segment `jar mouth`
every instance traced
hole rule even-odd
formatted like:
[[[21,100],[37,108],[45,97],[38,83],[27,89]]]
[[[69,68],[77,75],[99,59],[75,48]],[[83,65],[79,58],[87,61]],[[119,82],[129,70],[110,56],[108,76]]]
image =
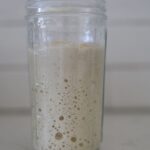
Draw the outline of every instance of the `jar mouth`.
[[[48,13],[82,13],[97,14],[103,16],[105,18],[106,18],[105,13],[105,1],[103,0],[28,0],[27,5],[28,12],[28,16],[35,15],[35,14]]]
[[[55,6],[57,5],[61,6],[59,5],[63,5],[74,6],[72,5],[76,6],[79,5],[77,6],[81,5],[79,6],[85,6],[98,7],[105,6],[105,0],[27,0],[27,5],[30,5],[38,3],[41,4],[39,3],[44,4],[44,3],[48,4],[48,3],[54,6],[55,4]]]

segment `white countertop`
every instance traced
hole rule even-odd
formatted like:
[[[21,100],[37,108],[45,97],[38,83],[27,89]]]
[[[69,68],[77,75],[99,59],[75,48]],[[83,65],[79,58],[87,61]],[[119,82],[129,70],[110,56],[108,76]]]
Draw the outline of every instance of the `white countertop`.
[[[112,113],[107,113],[106,115],[105,113],[104,126],[104,136],[101,150],[149,150],[150,148],[150,114],[132,114],[128,113],[124,114],[115,113],[111,114]],[[29,115],[10,115],[6,114],[8,115],[0,115],[0,150],[33,150],[31,147],[31,133],[30,122],[31,120]]]

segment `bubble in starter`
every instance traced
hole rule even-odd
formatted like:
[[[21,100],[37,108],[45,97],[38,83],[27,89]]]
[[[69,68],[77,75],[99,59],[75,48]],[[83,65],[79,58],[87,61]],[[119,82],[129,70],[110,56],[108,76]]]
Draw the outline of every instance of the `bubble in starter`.
[[[74,142],[78,141],[77,140],[76,137],[71,137],[71,141]]]
[[[40,108],[37,110],[40,112],[43,110]]]
[[[68,82],[68,79],[64,79],[64,82]]]
[[[63,138],[63,137],[62,133],[58,132],[57,134],[56,132],[55,139],[60,140]]]
[[[62,145],[62,147],[65,147],[65,145]]]
[[[60,115],[59,120],[63,121],[61,120],[64,120],[64,118],[65,117],[61,116]]]
[[[77,96],[73,97],[76,99],[77,99]]]
[[[49,149],[53,148],[51,147],[53,146],[49,146]]]
[[[83,143],[79,143],[79,146],[82,147],[83,147]]]
[[[77,109],[78,110],[80,110],[79,106]]]
[[[40,93],[43,93],[43,90],[40,90]]]
[[[82,117],[82,120],[85,120],[85,117]]]

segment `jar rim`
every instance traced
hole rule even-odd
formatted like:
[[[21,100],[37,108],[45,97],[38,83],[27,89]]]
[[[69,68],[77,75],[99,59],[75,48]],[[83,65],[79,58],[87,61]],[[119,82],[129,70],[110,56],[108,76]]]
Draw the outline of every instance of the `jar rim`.
[[[72,4],[77,4],[84,5],[82,4],[86,5],[88,4],[89,5],[93,5],[98,6],[102,5],[100,6],[105,5],[105,0],[27,0],[28,5],[29,4],[38,2],[39,3],[50,2],[48,3],[55,4],[59,3]]]
[[[99,15],[103,17],[103,19],[106,19],[105,11],[106,13],[105,6],[105,0],[70,0],[28,0],[27,2],[27,6],[28,12],[27,16],[31,16],[39,14],[45,14],[50,13],[48,14],[61,13],[77,13],[92,14]]]

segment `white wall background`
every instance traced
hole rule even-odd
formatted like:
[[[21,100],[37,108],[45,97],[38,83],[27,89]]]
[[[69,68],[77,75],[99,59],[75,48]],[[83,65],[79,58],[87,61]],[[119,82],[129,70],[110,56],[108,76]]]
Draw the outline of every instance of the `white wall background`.
[[[149,92],[150,86],[150,0],[107,0],[108,29],[108,38],[106,78],[106,87],[105,106],[111,108],[115,107],[122,108],[141,108],[146,108],[150,107],[150,96]],[[26,35],[26,31],[24,18],[25,14],[25,0],[1,0],[0,9],[0,110],[9,109],[25,109],[30,107],[29,93],[28,88],[27,65]]]

